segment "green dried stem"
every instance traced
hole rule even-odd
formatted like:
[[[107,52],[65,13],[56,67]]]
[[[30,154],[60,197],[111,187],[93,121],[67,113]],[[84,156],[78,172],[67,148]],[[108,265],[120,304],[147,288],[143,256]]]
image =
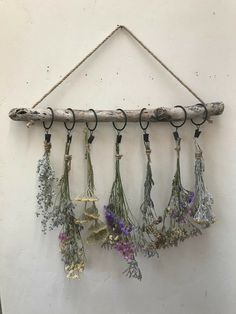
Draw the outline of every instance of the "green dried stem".
[[[190,213],[194,195],[194,193],[187,190],[182,186],[180,170],[180,146],[181,140],[179,137],[176,141],[177,163],[176,168],[176,172],[174,178],[172,182],[172,190],[170,199],[167,207],[164,212],[163,225],[162,231],[159,236],[162,240],[160,244],[164,249],[166,247],[177,246],[180,241],[181,242],[188,238],[201,234],[200,229],[196,226],[191,218]]]
[[[71,167],[71,161],[72,157],[70,154],[70,149],[71,141],[72,137],[68,134],[66,143],[65,147],[64,164],[64,169],[63,174],[59,182],[58,187],[58,191],[56,199],[53,208],[51,212],[51,229],[61,226],[61,230],[59,236],[62,259],[64,261],[65,269],[68,278],[78,278],[80,273],[84,270],[85,260],[85,255],[83,243],[80,231],[82,227],[75,225],[74,220],[74,205],[71,200],[70,193],[69,178],[69,174]]]
[[[86,171],[87,171],[86,180],[87,180],[86,185],[85,192],[82,196],[75,199],[83,204],[83,208],[82,215],[76,221],[77,224],[84,224],[89,225],[87,240],[90,243],[101,241],[105,239],[107,235],[107,231],[106,224],[102,222],[99,218],[100,216],[96,204],[97,197],[95,195],[95,191],[94,174],[93,167],[91,159],[91,145],[88,140],[88,132],[89,131],[85,130],[85,149]]]
[[[162,221],[161,217],[157,215],[155,208],[154,203],[151,197],[151,193],[154,182],[152,176],[151,162],[150,153],[151,155],[150,142],[148,141],[144,143],[146,152],[147,160],[146,176],[144,184],[144,199],[140,209],[142,215],[141,220],[141,227],[143,234],[140,242],[141,250],[146,256],[150,257],[155,256],[159,256],[155,243],[155,237],[158,224]]]
[[[85,131],[84,129],[85,137],[84,141],[85,145],[85,159],[87,162],[87,177],[86,192],[86,196],[93,197],[94,195],[95,190],[94,175],[93,167],[91,159],[91,145],[88,141],[89,137],[88,138],[88,133],[87,128]]]
[[[38,162],[37,168],[38,182],[37,203],[38,210],[36,213],[37,216],[41,216],[42,232],[46,235],[48,221],[50,218],[50,210],[53,205],[53,200],[55,193],[54,188],[55,190],[55,185],[56,181],[55,176],[55,172],[51,166],[50,157],[51,143],[45,140],[44,145],[44,154],[42,158]]]
[[[62,261],[64,262],[67,278],[71,279],[75,279],[80,277],[80,273],[84,272],[85,263],[86,259],[82,240],[81,235],[81,226],[74,223],[74,215],[73,211],[75,206],[67,206],[67,213],[65,217],[63,225],[59,235],[60,244],[60,248],[62,256]]]
[[[194,201],[192,207],[192,215],[195,222],[199,224],[203,227],[208,227],[215,222],[215,216],[212,209],[213,202],[213,198],[211,194],[207,190],[205,186],[204,179],[204,174],[205,168],[204,161],[201,149],[195,138],[195,194]]]
[[[116,150],[115,175],[115,179],[113,183],[109,199],[109,204],[105,208],[105,212],[107,223],[108,232],[109,232],[107,237],[103,244],[103,247],[108,248],[113,248],[119,252],[127,262],[128,266],[124,273],[129,277],[135,278],[141,280],[142,275],[135,257],[136,253],[138,249],[139,241],[140,230],[137,225],[136,221],[130,210],[125,194],[123,187],[120,171],[120,159],[123,157],[120,153],[120,148],[119,143],[120,142],[116,141]]]
[[[116,145],[116,152],[115,173],[115,179],[113,183],[109,199],[109,204],[113,204],[114,207],[113,210],[116,216],[123,218],[126,223],[129,224],[133,225],[134,224],[133,217],[130,211],[128,203],[126,199],[123,187],[120,171],[120,159],[123,157],[120,154],[119,144],[117,142]]]

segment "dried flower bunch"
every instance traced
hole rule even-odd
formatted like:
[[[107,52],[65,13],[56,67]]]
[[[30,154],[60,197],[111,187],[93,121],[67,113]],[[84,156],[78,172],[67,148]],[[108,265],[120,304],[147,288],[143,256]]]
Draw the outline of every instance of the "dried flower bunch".
[[[85,265],[85,253],[82,239],[81,234],[81,226],[74,223],[75,220],[74,215],[74,209],[75,207],[71,200],[70,194],[69,179],[69,173],[71,169],[71,161],[72,157],[70,154],[70,148],[72,137],[68,132],[65,148],[64,163],[64,171],[58,185],[58,191],[54,205],[52,210],[50,214],[50,218],[51,222],[50,229],[61,226],[61,230],[59,235],[60,247],[63,261],[65,266],[65,270],[68,278],[79,278],[81,272],[83,272]]]
[[[95,195],[94,173],[91,159],[91,155],[90,151],[91,149],[91,145],[95,137],[91,133],[88,138],[88,132],[89,131],[85,130],[85,157],[87,169],[87,181],[85,193],[81,197],[77,197],[75,200],[81,203],[83,207],[81,216],[75,221],[76,224],[85,225],[90,225],[88,230],[89,234],[87,238],[88,243],[94,243],[92,242],[102,241],[102,242],[106,239],[107,235],[107,227],[105,223],[100,220],[100,216],[95,202],[99,199]]]
[[[136,223],[134,218],[129,208],[125,195],[122,183],[120,171],[120,160],[122,157],[119,146],[121,141],[122,135],[118,134],[116,141],[116,154],[115,175],[115,179],[113,183],[109,200],[109,204],[105,208],[105,216],[107,224],[108,231],[108,235],[106,239],[103,244],[103,247],[108,248],[114,249],[119,252],[128,263],[128,267],[123,273],[127,275],[128,277],[132,277],[141,280],[142,276],[141,272],[139,268],[138,263],[136,259],[137,247],[137,239],[135,233],[137,229]]]
[[[55,177],[55,173],[51,165],[50,159],[51,143],[51,135],[47,131],[45,134],[44,148],[44,152],[43,157],[39,159],[37,167],[38,183],[37,201],[38,209],[36,213],[37,216],[42,216],[41,222],[42,226],[42,233],[46,234],[48,219],[49,221],[50,210],[53,204],[53,200],[55,193],[54,188],[55,190],[55,185],[56,181]]]
[[[150,156],[151,152],[149,136],[146,132],[143,134],[144,140],[144,144],[147,158],[147,162],[146,175],[144,186],[144,199],[140,209],[142,215],[141,220],[141,228],[143,236],[142,237],[142,246],[141,251],[148,257],[159,256],[158,251],[156,245],[156,239],[157,227],[162,221],[162,217],[157,215],[154,205],[154,203],[151,197],[151,192],[154,182],[152,177],[151,160]]]
[[[167,207],[164,212],[163,223],[163,227],[161,232],[159,236],[159,241],[158,245],[163,248],[177,246],[179,242],[181,242],[190,237],[196,236],[202,233],[201,232],[200,229],[196,226],[191,218],[191,211],[194,193],[183,188],[181,180],[180,167],[180,146],[181,140],[178,135],[175,139],[176,143],[177,161],[177,167],[174,178],[172,182],[172,190],[170,199]],[[169,224],[167,228],[167,219]]]
[[[86,121],[85,140],[86,184],[84,194],[75,199],[79,204],[81,212],[77,215],[75,206],[71,200],[69,178],[72,157],[69,153],[72,139],[71,131],[75,124],[75,115],[72,109],[68,108],[73,115],[74,120],[72,128],[64,127],[68,130],[65,148],[63,173],[57,185],[57,193],[54,192],[56,183],[55,174],[50,163],[51,135],[48,131],[53,121],[53,112],[51,108],[52,118],[49,128],[44,125],[45,130],[44,155],[38,162],[37,172],[38,176],[38,191],[37,196],[38,210],[37,215],[41,215],[42,230],[45,234],[49,223],[49,231],[60,226],[59,241],[61,254],[67,278],[80,278],[80,274],[84,271],[86,259],[84,246],[81,234],[83,230],[88,232],[87,239],[88,243],[100,242],[104,248],[118,251],[127,264],[127,268],[122,272],[130,278],[143,279],[136,257],[139,252],[148,257],[159,256],[158,250],[176,246],[187,239],[201,234],[201,228],[209,227],[216,220],[212,209],[213,197],[206,189],[204,181],[204,162],[201,149],[197,141],[200,134],[199,126],[207,120],[207,110],[204,104],[199,104],[205,108],[205,117],[199,125],[191,120],[197,127],[195,131],[195,192],[188,191],[182,186],[180,164],[181,140],[177,129],[184,124],[187,116],[186,111],[181,105],[175,107],[181,107],[184,112],[184,121],[179,125],[170,122],[177,130],[173,133],[176,145],[175,149],[177,154],[175,175],[172,181],[172,187],[170,199],[162,217],[157,214],[151,194],[154,184],[151,165],[151,152],[149,136],[146,132],[149,122],[143,127],[141,115],[146,108],[141,109],[139,120],[143,132],[144,145],[147,158],[143,200],[140,207],[141,219],[139,224],[130,210],[124,191],[120,170],[120,161],[122,157],[120,153],[120,145],[122,138],[121,131],[125,128],[127,121],[125,112],[119,109],[125,117],[125,124],[120,130],[113,124],[117,132],[115,147],[115,176],[110,195],[108,205],[104,206],[105,212],[105,223],[101,220],[96,203],[98,199],[95,194],[94,172],[91,157],[91,149],[94,138],[93,133],[97,125],[97,116],[95,110],[89,109],[94,113],[96,120],[95,126],[91,129]]]
[[[195,194],[192,206],[192,215],[195,222],[199,224],[203,227],[208,227],[215,222],[215,216],[212,209],[213,202],[213,198],[211,194],[206,189],[203,177],[205,169],[205,167],[201,148],[197,142],[197,140],[195,137]]]

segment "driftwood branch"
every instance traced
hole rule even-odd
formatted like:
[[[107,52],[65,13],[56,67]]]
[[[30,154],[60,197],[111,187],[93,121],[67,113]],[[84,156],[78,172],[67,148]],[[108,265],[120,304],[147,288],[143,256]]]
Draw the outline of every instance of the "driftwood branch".
[[[181,108],[176,108],[160,107],[155,109],[149,109],[145,110],[142,115],[142,121],[161,122],[179,121],[184,118],[183,112]],[[19,121],[26,121],[30,122],[39,121],[51,121],[51,114],[50,110],[43,108],[34,109],[30,108],[14,108],[9,112],[9,116],[12,120]],[[101,122],[124,121],[123,115],[120,111],[114,110],[96,110],[98,121]],[[80,110],[74,109],[75,116],[76,122],[91,122],[95,121],[94,115],[91,111],[85,110]],[[198,105],[192,105],[190,106],[185,106],[187,113],[187,118],[189,119],[193,118],[194,119],[203,117],[204,112],[203,107]],[[223,113],[224,108],[224,104],[221,102],[213,102],[206,105],[208,112],[208,118],[215,115],[219,115]],[[64,109],[54,109],[54,121],[67,122],[72,121],[72,116],[71,112]],[[125,110],[127,117],[128,122],[138,122],[139,120],[140,109],[136,110]]]

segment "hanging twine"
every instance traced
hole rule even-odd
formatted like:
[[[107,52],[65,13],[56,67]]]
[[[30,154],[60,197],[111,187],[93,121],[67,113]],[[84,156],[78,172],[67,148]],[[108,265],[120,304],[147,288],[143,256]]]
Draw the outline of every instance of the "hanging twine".
[[[151,152],[150,143],[149,142],[145,142],[144,144],[145,146],[145,150],[148,161],[149,162],[151,162]]]
[[[120,160],[123,156],[124,155],[118,154],[115,155],[116,159],[116,160]]]
[[[45,151],[46,153],[50,153],[51,147],[51,143],[46,141],[44,141],[44,145]]]
[[[67,155],[66,153],[65,157],[65,161],[67,166],[68,173],[71,169],[71,165],[72,155]]]
[[[121,25],[119,25],[109,34],[90,52],[77,64],[60,80],[54,85],[37,101],[33,104],[32,108],[35,108],[37,106],[47,97],[58,87],[74,72],[90,57],[104,44],[119,30],[125,30],[142,48],[146,51],[167,71],[186,89],[201,103],[204,104],[206,103],[185,83],[161,60],[157,56],[157,55],[152,52],[136,35],[125,26]],[[35,123],[32,120],[26,124],[28,127],[33,124]]]

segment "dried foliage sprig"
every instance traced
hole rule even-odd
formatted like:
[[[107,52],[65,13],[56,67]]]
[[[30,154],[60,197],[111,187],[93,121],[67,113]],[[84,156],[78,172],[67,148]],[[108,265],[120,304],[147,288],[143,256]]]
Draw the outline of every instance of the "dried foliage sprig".
[[[59,235],[60,247],[63,261],[65,266],[65,270],[68,278],[79,278],[80,273],[84,270],[85,262],[85,254],[84,247],[81,235],[81,226],[75,224],[74,211],[75,207],[71,200],[70,194],[69,179],[69,173],[71,169],[71,163],[72,157],[70,154],[70,148],[72,137],[70,134],[68,134],[65,148],[64,163],[64,171],[58,185],[58,191],[54,205],[50,217],[51,222],[50,229],[61,226],[61,230]]]
[[[109,204],[105,208],[105,216],[107,224],[108,230],[108,235],[106,239],[103,244],[103,247],[108,248],[114,249],[119,252],[128,263],[128,267],[123,273],[130,277],[142,280],[142,275],[137,262],[136,257],[138,241],[136,231],[137,233],[137,225],[133,216],[129,208],[125,195],[122,182],[120,171],[120,160],[122,157],[119,146],[122,137],[118,133],[116,143],[116,152],[115,175],[115,179],[113,183],[109,200]]]
[[[190,237],[196,236],[202,233],[201,232],[200,229],[196,226],[191,218],[190,213],[193,200],[194,196],[194,193],[183,188],[181,180],[180,167],[180,146],[181,140],[178,136],[176,139],[176,147],[175,149],[177,153],[177,167],[176,172],[174,178],[172,182],[172,190],[170,199],[167,207],[164,212],[163,225],[162,231],[159,235],[159,242],[156,243],[163,248],[177,246],[179,242],[181,242]],[[170,225],[167,228],[167,219]]]
[[[104,241],[107,236],[107,227],[105,223],[100,220],[100,217],[96,203],[98,199],[95,194],[94,172],[91,159],[91,145],[93,141],[94,137],[92,134],[88,138],[88,132],[89,131],[85,130],[85,158],[87,165],[87,181],[85,193],[81,197],[77,197],[75,200],[83,204],[83,210],[82,215],[74,222],[81,225],[85,224],[89,224],[90,225],[88,230],[89,232],[87,239],[88,242],[91,243],[99,241]]]
[[[155,208],[154,203],[151,197],[151,191],[154,184],[153,177],[152,178],[151,159],[150,157],[151,151],[149,139],[149,135],[146,133],[144,133],[144,142],[147,159],[146,176],[144,186],[144,199],[140,209],[142,215],[141,220],[141,228],[143,233],[142,242],[142,247],[141,249],[144,254],[149,257],[155,256],[159,256],[157,248],[155,242],[157,227],[162,221],[162,217],[157,215]]]
[[[213,202],[213,198],[211,194],[206,189],[203,176],[204,176],[205,166],[201,148],[197,142],[197,139],[195,139],[195,194],[192,206],[192,215],[195,222],[199,224],[203,227],[208,227],[215,222],[215,216],[212,209]]]
[[[38,183],[37,201],[37,205],[38,209],[36,213],[37,216],[42,216],[41,222],[42,226],[42,232],[46,235],[47,227],[47,223],[49,219],[50,214],[50,210],[53,204],[53,200],[55,193],[55,186],[56,182],[55,173],[51,165],[50,159],[51,143],[51,134],[46,133],[45,136],[44,147],[44,151],[43,158],[39,159],[37,167]]]

